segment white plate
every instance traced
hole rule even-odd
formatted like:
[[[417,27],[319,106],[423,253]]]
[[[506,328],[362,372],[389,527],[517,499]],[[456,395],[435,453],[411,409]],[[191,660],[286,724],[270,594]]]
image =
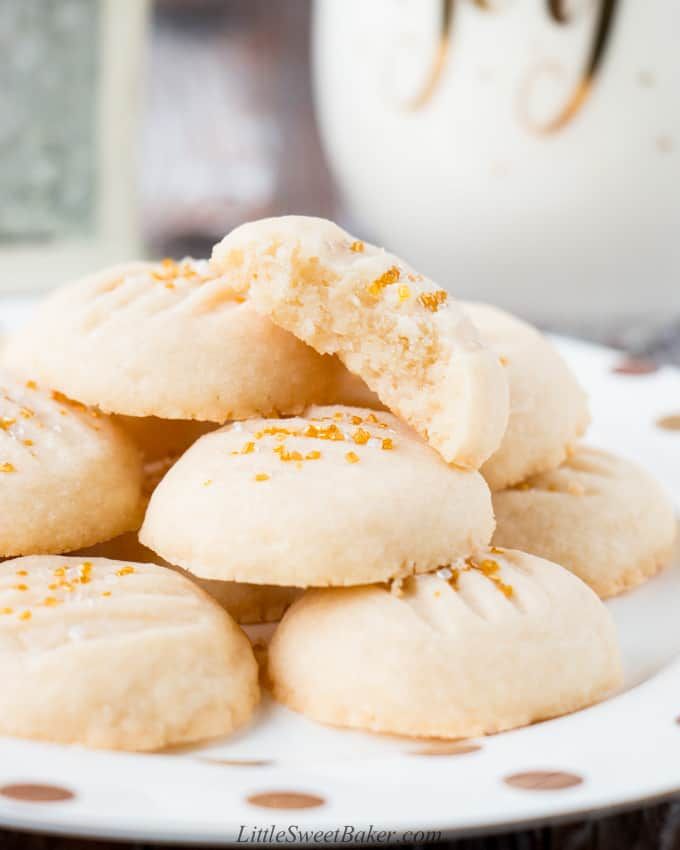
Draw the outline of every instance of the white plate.
[[[621,693],[600,705],[560,719],[476,741],[455,753],[427,755],[427,742],[335,730],[316,725],[280,707],[266,702],[253,726],[235,738],[177,752],[142,756],[99,752],[0,739],[0,812],[0,825],[40,831],[137,840],[219,844],[255,838],[257,829],[289,829],[299,843],[320,843],[314,832],[353,829],[356,842],[359,830],[392,830],[391,838],[421,841],[434,837],[502,828],[640,803],[680,792],[680,577],[680,557],[673,567],[640,589],[609,604],[619,628],[625,660],[626,684]],[[680,372],[667,368],[650,375],[626,376],[611,372],[620,354],[569,340],[557,341],[591,395],[594,418],[590,441],[613,449],[646,465],[665,483],[680,508],[680,431],[664,430],[655,424],[661,415],[680,414]],[[71,798],[47,803],[30,798],[63,789]],[[11,310],[0,307],[0,317],[9,323]],[[22,312],[20,303],[12,305],[12,321]],[[507,779],[529,773],[510,785]]]

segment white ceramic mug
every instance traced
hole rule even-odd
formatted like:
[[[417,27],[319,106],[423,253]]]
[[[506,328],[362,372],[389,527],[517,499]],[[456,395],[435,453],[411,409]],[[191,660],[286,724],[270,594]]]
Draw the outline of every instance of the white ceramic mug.
[[[326,148],[352,214],[365,231],[458,294],[499,303],[540,320],[610,318],[658,319],[680,310],[680,2],[674,0],[324,0],[316,0],[314,50],[317,108]]]

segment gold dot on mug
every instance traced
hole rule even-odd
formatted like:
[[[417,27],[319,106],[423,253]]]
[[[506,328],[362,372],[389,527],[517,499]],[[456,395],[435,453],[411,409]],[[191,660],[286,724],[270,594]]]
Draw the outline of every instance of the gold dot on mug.
[[[530,771],[510,775],[504,778],[504,782],[511,787],[526,790],[544,791],[561,790],[577,786],[583,783],[583,779],[579,775],[561,771]]]
[[[637,80],[640,86],[647,88],[652,88],[655,84],[655,79],[654,74],[650,71],[645,69],[641,69],[637,75]]]
[[[658,427],[665,430],[674,431],[680,431],[680,412],[675,414],[671,414],[659,417],[656,421],[657,428]]]
[[[306,809],[319,807],[325,804],[324,798],[313,794],[290,791],[277,791],[279,790],[253,794],[247,797],[247,802],[252,805],[262,808],[273,809]]]
[[[22,783],[23,784],[12,784],[0,787],[0,796],[17,801],[35,803],[43,803],[62,802],[74,799],[76,795],[71,791],[62,787],[50,785]]]

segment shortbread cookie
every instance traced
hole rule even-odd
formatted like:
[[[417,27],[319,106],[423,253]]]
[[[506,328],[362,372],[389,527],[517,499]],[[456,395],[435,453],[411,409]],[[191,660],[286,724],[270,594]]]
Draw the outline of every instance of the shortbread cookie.
[[[494,542],[502,546],[518,547],[558,563],[575,573],[604,599],[638,585],[658,572],[670,560],[676,531],[676,521],[674,507],[660,486],[648,473],[629,461],[600,450],[581,446],[558,469],[534,477],[512,489],[493,494],[497,523]]]
[[[0,557],[69,551],[113,537],[138,526],[142,510],[142,466],[139,452],[131,440],[104,415],[71,402],[57,392],[43,392],[33,380],[23,381],[2,371],[0,375]]]
[[[621,682],[621,669],[614,625],[605,607],[591,590],[566,570],[523,552],[491,550],[431,573],[405,579],[399,592],[385,586],[310,590],[286,613],[269,646],[269,680],[276,700],[318,722],[388,733],[430,737],[459,738],[498,732],[578,710],[601,699]]]
[[[140,542],[136,532],[131,532],[115,539],[84,550],[78,553],[81,557],[100,557],[142,563],[155,563],[177,571],[202,588],[240,624],[249,625],[279,621],[287,608],[301,595],[301,589],[295,588],[201,579],[167,562]]]
[[[248,721],[259,699],[258,670],[248,639],[229,616],[195,585],[175,572],[162,567],[98,559],[35,557],[4,562],[0,571],[0,734],[103,749],[148,750],[227,734]]]
[[[483,466],[481,471],[492,490],[502,489],[525,479],[529,476],[557,466],[565,459],[568,449],[584,433],[589,421],[587,397],[562,358],[544,335],[528,324],[505,312],[487,304],[463,303],[464,309],[477,328],[483,341],[500,356],[506,370],[510,394],[510,414],[507,428],[500,447]]]
[[[185,260],[181,262],[133,263],[111,268],[60,289],[44,301],[29,324],[8,342],[4,361],[14,369],[29,373],[81,402],[99,406],[104,411],[141,417],[152,416],[173,419],[196,419],[222,423],[230,419],[298,412],[310,403],[336,400],[335,389],[343,370],[336,358],[323,357],[256,312],[242,282],[214,271],[206,261]]]
[[[171,419],[163,419],[156,417],[135,417],[116,415],[111,418],[132,437],[142,453],[145,463],[154,463],[168,459],[177,459],[200,437],[219,427],[216,423],[191,420]]]
[[[435,568],[454,554],[466,553],[488,543],[494,527],[489,492],[480,474],[453,469],[413,431],[391,415],[353,407],[312,407],[304,417],[236,423],[199,439],[171,469],[152,496],[139,539],[166,560],[204,578],[290,586],[350,585],[374,582]]]
[[[400,258],[353,238],[328,220],[300,217],[285,217],[254,222],[238,227],[213,249],[213,264],[244,289],[249,287],[255,308],[323,354],[337,354],[351,372],[360,376],[385,404],[429,440],[446,460],[464,468],[478,468],[499,446],[508,418],[508,389],[498,356],[483,347],[475,330],[457,303],[443,290],[408,267]]]

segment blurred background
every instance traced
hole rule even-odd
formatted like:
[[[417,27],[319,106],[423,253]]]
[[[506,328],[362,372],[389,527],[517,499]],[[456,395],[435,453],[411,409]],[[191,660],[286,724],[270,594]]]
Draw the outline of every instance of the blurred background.
[[[667,0],[322,0],[0,0],[0,291],[17,293],[45,289],[105,265],[138,256],[207,256],[214,242],[243,220],[288,213],[326,216],[399,254],[457,294],[498,303],[546,326],[620,343],[641,354],[660,346],[677,351],[680,277],[680,3]]]

